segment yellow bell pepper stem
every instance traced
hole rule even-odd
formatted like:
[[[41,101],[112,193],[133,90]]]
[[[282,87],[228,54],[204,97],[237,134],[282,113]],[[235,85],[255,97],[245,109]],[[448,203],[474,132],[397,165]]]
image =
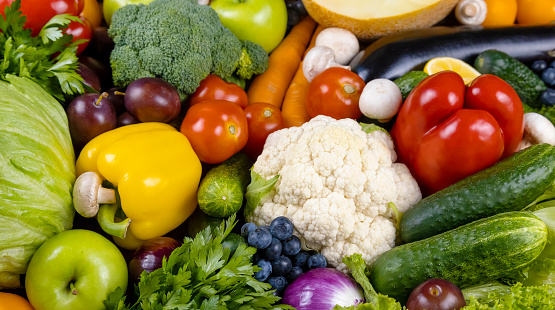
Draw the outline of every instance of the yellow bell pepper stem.
[[[103,133],[92,140],[85,146],[77,160],[76,169],[78,174],[93,170],[117,189],[120,198],[121,208],[130,221],[127,233],[140,240],[146,240],[163,235],[174,229],[184,222],[196,208],[196,195],[202,171],[201,163],[191,146],[187,138],[173,127],[167,124],[151,122],[125,126]],[[108,209],[105,214],[113,219],[112,212]],[[111,225],[104,221],[103,226],[110,230]],[[107,219],[100,215],[99,220]],[[117,233],[121,236],[120,231],[116,229]]]
[[[97,217],[99,224],[103,231],[113,236],[121,238],[125,238],[127,233],[128,228],[131,220],[128,218],[120,222],[115,222],[115,217],[116,213],[119,208],[119,204],[107,204],[105,205],[101,205],[98,212]]]

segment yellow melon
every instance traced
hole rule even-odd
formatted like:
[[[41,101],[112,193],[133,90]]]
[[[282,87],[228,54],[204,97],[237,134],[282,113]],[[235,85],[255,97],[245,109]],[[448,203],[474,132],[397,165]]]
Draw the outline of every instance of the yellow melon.
[[[302,0],[307,11],[314,20],[326,27],[339,27],[347,29],[354,33],[360,39],[372,39],[397,32],[414,29],[429,27],[444,19],[453,9],[459,0]]]

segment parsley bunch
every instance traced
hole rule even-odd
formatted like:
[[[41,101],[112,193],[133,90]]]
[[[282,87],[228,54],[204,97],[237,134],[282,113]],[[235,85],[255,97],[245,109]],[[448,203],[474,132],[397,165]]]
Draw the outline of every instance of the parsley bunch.
[[[236,309],[293,309],[285,305],[273,305],[281,299],[274,295],[269,284],[257,281],[252,277],[260,268],[252,263],[252,256],[257,252],[255,248],[240,245],[232,255],[229,248],[223,247],[222,243],[224,239],[232,230],[236,223],[234,215],[212,231],[208,228],[198,233],[194,239],[186,237],[182,246],[174,250],[167,260],[165,259],[162,267],[150,273],[143,272],[139,283],[135,287],[135,293],[139,298],[132,306],[125,303],[125,292],[119,287],[103,302],[108,310],[157,309],[209,309],[213,310]]]
[[[56,15],[42,28],[38,36],[32,37],[30,29],[24,29],[26,18],[21,11],[21,0],[15,0],[10,6],[6,6],[4,13],[4,18],[0,20],[0,79],[6,80],[6,75],[10,74],[29,78],[39,84],[54,97],[62,102],[66,96],[84,92],[83,79],[76,71],[78,67],[78,59],[76,55],[77,46],[85,40],[79,40],[72,42],[72,36],[63,32],[71,21],[83,22],[77,16],[66,14]]]

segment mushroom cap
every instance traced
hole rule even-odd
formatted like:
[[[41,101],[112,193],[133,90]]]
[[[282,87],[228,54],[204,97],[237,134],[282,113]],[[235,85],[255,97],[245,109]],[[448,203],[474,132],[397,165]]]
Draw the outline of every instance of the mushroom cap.
[[[95,172],[85,172],[76,179],[73,190],[73,201],[75,210],[82,216],[89,218],[97,215],[99,207],[98,197],[99,189],[101,186],[102,181],[99,175]]]

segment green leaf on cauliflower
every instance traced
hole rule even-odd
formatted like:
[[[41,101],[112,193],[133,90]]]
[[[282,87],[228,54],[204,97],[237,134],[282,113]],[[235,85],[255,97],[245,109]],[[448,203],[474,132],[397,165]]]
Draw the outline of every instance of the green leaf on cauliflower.
[[[256,208],[267,194],[271,192],[275,184],[279,178],[279,175],[275,175],[275,176],[267,180],[262,177],[251,168],[251,183],[247,186],[247,190],[245,194],[246,201],[246,205],[244,211],[245,218],[253,213]]]
[[[368,134],[374,131],[379,130],[389,134],[389,132],[384,128],[372,123],[360,123],[361,127],[361,128],[364,132]]]
[[[57,100],[31,79],[6,74],[6,81],[0,81],[0,147],[0,258],[0,288],[18,287],[20,275],[25,273],[28,262],[38,247],[49,238],[60,232],[72,228],[74,213],[72,198],[72,189],[75,178],[75,158],[70,136],[67,118],[64,110]]]

